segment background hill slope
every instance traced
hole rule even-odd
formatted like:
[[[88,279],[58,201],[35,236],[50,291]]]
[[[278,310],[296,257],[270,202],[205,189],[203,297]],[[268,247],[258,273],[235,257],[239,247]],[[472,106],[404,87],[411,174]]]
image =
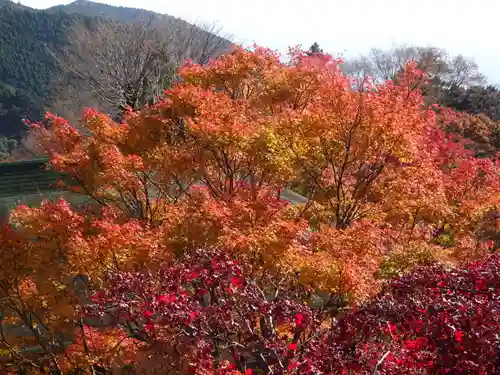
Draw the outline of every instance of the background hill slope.
[[[70,52],[74,53],[78,43],[83,43],[78,38],[75,29],[92,32],[96,30],[115,30],[122,24],[137,24],[139,28],[168,28],[171,35],[197,35],[198,41],[202,37],[214,42],[214,35],[206,31],[177,18],[144,10],[106,5],[89,1],[78,0],[65,6],[57,6],[43,10],[37,10],[6,0],[0,0],[0,87],[0,136],[12,137],[18,139],[22,138],[25,128],[22,119],[27,118],[34,121],[40,120],[45,110],[58,109],[55,103],[68,96],[66,88],[76,77],[68,72],[68,64],[61,64],[62,56]],[[96,105],[100,99],[88,99],[84,94],[77,103],[64,102],[65,111],[77,111],[81,105]],[[169,37],[171,41],[178,40],[184,49],[195,42],[194,38],[188,39]],[[217,44],[228,46],[229,41],[217,37]],[[89,64],[94,64],[91,56],[79,56],[80,60],[88,58]],[[95,54],[100,51],[95,50],[85,52]],[[86,84],[80,80],[79,84]]]

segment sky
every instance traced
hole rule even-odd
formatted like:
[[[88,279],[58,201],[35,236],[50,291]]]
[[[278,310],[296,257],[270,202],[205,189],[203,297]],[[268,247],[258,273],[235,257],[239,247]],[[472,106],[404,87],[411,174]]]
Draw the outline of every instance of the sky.
[[[95,0],[110,5],[141,8],[178,17],[191,22],[217,23],[225,33],[233,36],[235,42],[248,46],[254,43],[267,47],[284,51],[290,46],[301,45],[307,49],[315,40],[324,51],[336,56],[352,57],[367,52],[372,48],[389,48],[398,44],[410,44],[443,48],[453,55],[458,54],[474,58],[490,83],[500,85],[500,39],[498,35],[498,24],[500,20],[500,1],[495,0],[337,0],[164,0]],[[20,0],[22,4],[41,9],[60,4],[67,4],[73,1],[55,0]]]

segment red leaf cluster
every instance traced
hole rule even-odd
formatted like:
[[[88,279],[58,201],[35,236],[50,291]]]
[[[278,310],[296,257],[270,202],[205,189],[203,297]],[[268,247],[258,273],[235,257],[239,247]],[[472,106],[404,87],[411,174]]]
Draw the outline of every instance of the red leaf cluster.
[[[304,306],[307,294],[292,293],[278,288],[260,288],[251,276],[244,273],[237,263],[219,252],[203,250],[199,252],[196,259],[191,258],[159,273],[125,273],[114,276],[108,289],[96,297],[89,311],[109,313],[130,329],[137,340],[147,343],[147,351],[154,353],[154,360],[163,365],[167,363],[174,369],[186,369],[187,362],[195,373],[223,373],[227,369],[257,373],[338,374],[369,374],[376,367],[380,374],[493,374],[498,368],[500,337],[500,256],[494,255],[483,261],[473,263],[464,269],[449,269],[437,264],[419,269],[389,282],[375,299],[359,309],[347,313],[329,328],[326,309],[316,306]]]
[[[370,372],[380,360],[378,370],[380,374],[471,374],[482,375],[498,373],[500,361],[500,255],[493,255],[485,260],[472,263],[465,269],[450,269],[438,264],[417,269],[409,274],[392,280],[374,300],[358,311],[345,315],[334,330],[312,345],[311,360],[321,372],[362,374]]]
[[[319,316],[301,302],[306,295],[288,291],[285,285],[262,288],[245,273],[236,260],[223,253],[212,250],[202,250],[172,266],[158,272],[134,273],[125,272],[114,275],[110,281],[107,288],[93,298],[93,304],[88,306],[88,313],[103,316],[112,316],[116,322],[125,326],[137,340],[147,343],[149,352],[154,354],[155,366],[170,367],[172,371],[191,368],[196,373],[211,373],[219,371],[229,359],[230,368],[241,371],[262,369],[282,371],[300,358],[300,346],[312,333],[311,328],[317,325]]]

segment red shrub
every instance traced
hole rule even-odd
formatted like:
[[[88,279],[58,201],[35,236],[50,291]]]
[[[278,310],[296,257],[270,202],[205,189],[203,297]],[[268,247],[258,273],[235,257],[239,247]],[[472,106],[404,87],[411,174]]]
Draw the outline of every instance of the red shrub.
[[[500,328],[500,255],[493,255],[484,261],[472,263],[465,269],[446,269],[441,264],[418,269],[408,275],[392,280],[374,300],[362,308],[348,313],[329,329],[326,325],[320,326],[326,315],[324,310],[309,308],[304,303],[309,296],[289,288],[268,288],[257,287],[235,261],[217,252],[201,250],[197,255],[158,273],[124,273],[114,276],[109,289],[94,298],[100,308],[114,304],[118,309],[117,318],[132,327],[136,338],[146,343],[149,351],[154,351],[156,361],[163,360],[177,370],[186,371],[186,363],[195,373],[214,374],[228,374],[236,371],[243,372],[283,374],[287,373],[310,374],[401,374],[499,374]],[[168,348],[176,347],[174,355]]]
[[[177,264],[156,273],[121,273],[114,276],[110,283],[110,287],[93,298],[95,305],[89,307],[89,313],[102,312],[115,305],[112,314],[117,321],[131,329],[135,338],[146,343],[145,348],[155,359],[156,363],[184,372],[188,370],[198,373],[231,373],[235,371],[258,370],[267,372],[272,369],[282,373],[294,364],[301,355],[300,345],[315,330],[317,320],[312,310],[299,301],[305,300],[305,295],[284,286],[272,286],[271,281],[266,287],[255,285],[234,259],[215,251],[203,250]]]
[[[380,360],[378,368],[380,374],[500,374],[500,255],[496,254],[483,261],[470,264],[466,269],[446,269],[440,265],[417,269],[410,274],[394,279],[373,302],[361,310],[349,314],[340,321],[336,330],[312,345],[309,359],[323,372],[342,372],[342,368],[349,373],[362,374],[370,372]]]

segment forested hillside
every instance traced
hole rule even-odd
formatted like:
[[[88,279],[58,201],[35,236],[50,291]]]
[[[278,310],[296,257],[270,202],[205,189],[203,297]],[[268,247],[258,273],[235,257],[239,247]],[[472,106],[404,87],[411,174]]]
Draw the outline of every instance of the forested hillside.
[[[161,14],[146,10],[126,7],[115,6],[84,0],[77,0],[67,5],[59,5],[46,9],[47,12],[54,13],[62,12],[62,13],[82,15],[92,17],[102,17],[125,23],[136,22],[151,18],[157,23],[169,23],[173,22],[185,25],[189,24],[185,21],[172,16]]]
[[[0,75],[0,135],[19,138],[23,129],[22,118],[28,118],[32,120],[39,120],[54,93],[51,83],[58,72],[58,66],[56,61],[49,51],[51,50],[57,51],[65,46],[70,25],[80,17],[75,15],[49,14],[14,4],[3,3],[0,13]]]
[[[126,44],[135,47],[134,53],[144,46],[144,40],[156,39],[157,44],[143,51],[145,55],[155,49],[160,50],[159,43],[168,39],[170,45],[175,35],[185,36],[174,41],[182,50],[197,43],[201,45],[208,40],[221,46],[227,41],[199,28],[176,18],[136,9],[115,7],[84,1],[77,1],[67,6],[55,7],[44,10],[36,10],[4,0],[0,4],[0,131],[0,135],[20,139],[25,132],[24,118],[37,122],[47,110],[78,115],[82,107],[89,105],[102,108],[110,104],[102,96],[97,86],[105,85],[98,75],[125,56],[106,56],[106,67],[98,67],[95,59],[102,57],[101,53],[111,45]],[[145,78],[150,72],[151,61],[146,61],[138,77]],[[121,82],[122,87],[117,87],[115,91],[124,90],[124,86],[137,86],[138,82]],[[152,28],[164,28],[163,34],[157,32],[154,38]],[[129,71],[124,71],[122,78],[135,76]],[[130,66],[141,66],[138,61],[130,61]],[[164,57],[157,53],[156,59],[167,59],[165,50]],[[134,56],[129,49],[125,54],[130,59]],[[107,34],[107,45],[102,41],[103,34]],[[115,39],[111,41],[109,35],[114,33]],[[81,46],[89,47],[85,52]],[[143,39],[136,39],[140,33]],[[77,90],[79,95],[71,95]],[[124,104],[114,103],[118,107]],[[122,26],[123,22],[131,25]]]
[[[11,138],[18,139],[22,130],[21,126],[24,126],[24,119],[31,120],[41,119],[44,114],[44,108],[43,97],[36,98],[36,96],[30,95],[28,91],[11,87],[0,82],[0,135]]]
[[[35,11],[6,6],[0,13],[0,31],[2,36],[0,43],[1,62],[0,67],[0,77],[2,82],[18,89],[26,91],[43,102],[51,91],[51,81],[57,72],[57,64],[47,48],[57,50],[66,46],[68,33],[71,25],[79,17],[75,15],[51,14],[39,11]]]

